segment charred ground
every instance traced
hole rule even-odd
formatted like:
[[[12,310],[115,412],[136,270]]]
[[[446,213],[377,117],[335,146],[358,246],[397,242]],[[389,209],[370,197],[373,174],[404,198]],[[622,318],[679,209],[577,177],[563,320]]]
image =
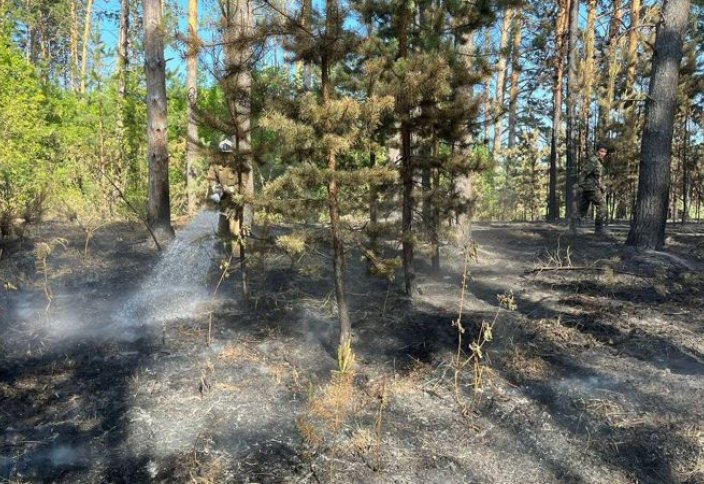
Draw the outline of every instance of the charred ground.
[[[537,224],[486,224],[474,228],[479,257],[472,264],[464,315],[464,353],[485,322],[497,321],[482,353],[483,389],[477,393],[473,365],[466,366],[456,383],[452,359],[457,350],[457,318],[462,277],[463,255],[446,246],[442,272],[434,274],[421,265],[418,297],[403,298],[396,283],[368,276],[365,262],[353,252],[348,263],[357,371],[348,383],[332,375],[337,365],[334,303],[326,246],[318,245],[294,265],[272,247],[253,257],[250,274],[252,300],[246,305],[239,296],[236,273],[227,279],[205,309],[188,318],[175,318],[134,338],[119,334],[111,321],[120,302],[148,276],[159,258],[140,227],[124,224],[105,227],[92,242],[86,255],[81,233],[65,223],[43,224],[29,239],[5,247],[0,265],[4,282],[0,320],[0,478],[13,482],[311,482],[704,482],[704,318],[702,310],[704,231],[700,226],[672,227],[668,252],[638,253],[623,247],[624,229],[615,228],[615,239],[598,239],[586,233],[569,238],[562,227]],[[206,284],[212,293],[220,275],[220,258],[215,258]],[[516,309],[501,309],[496,295],[512,293]],[[45,269],[36,254],[41,242],[51,245]],[[86,322],[97,329],[110,324],[111,332],[86,330]],[[53,298],[48,306],[47,285]]]

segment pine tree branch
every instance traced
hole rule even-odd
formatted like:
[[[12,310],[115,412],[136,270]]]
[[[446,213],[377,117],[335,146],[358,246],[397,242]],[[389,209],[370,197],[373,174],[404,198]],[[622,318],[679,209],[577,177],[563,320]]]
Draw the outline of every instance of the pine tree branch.
[[[314,34],[304,25],[296,19],[287,13],[276,6],[269,0],[262,0],[264,4],[268,6],[277,13],[283,17],[294,25],[299,29],[314,39],[316,38]]]

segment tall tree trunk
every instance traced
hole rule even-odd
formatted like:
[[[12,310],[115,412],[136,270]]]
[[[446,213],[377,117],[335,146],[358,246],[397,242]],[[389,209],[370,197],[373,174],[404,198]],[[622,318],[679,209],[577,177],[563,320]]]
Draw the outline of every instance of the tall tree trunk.
[[[439,203],[437,199],[440,188],[440,170],[437,166],[431,169],[432,175],[432,190],[431,197],[432,203],[430,220],[431,226],[430,234],[431,250],[431,265],[433,272],[439,272],[440,268],[440,242],[439,238],[440,224],[440,210]],[[431,151],[431,155],[434,160],[437,160],[439,156],[439,144],[437,135],[433,134]]]
[[[253,221],[253,211],[251,201],[254,192],[253,188],[254,180],[250,131],[251,125],[250,115],[251,103],[251,59],[252,9],[251,0],[224,0],[222,4],[224,35],[225,71],[224,85],[231,121],[235,132],[232,138],[234,146],[234,169],[237,176],[238,192],[245,200],[236,206],[236,215],[229,225],[237,244],[233,251],[239,258],[241,267],[240,271],[243,295],[245,299],[249,297],[246,261],[246,240]]]
[[[78,23],[77,0],[70,0],[70,17],[71,15],[70,23],[70,58],[69,62],[70,66],[70,78],[71,86],[74,91],[78,90],[77,74],[78,72],[78,50],[79,34]]]
[[[670,175],[670,163],[680,64],[683,54],[683,41],[687,26],[690,6],[690,0],[664,0],[662,16],[657,28],[652,64],[649,94],[646,104],[645,123],[641,146],[641,158],[637,197],[634,217],[626,244],[642,248],[661,249],[664,245]]]
[[[592,112],[591,108],[592,104],[593,85],[595,70],[595,28],[596,20],[597,0],[587,0],[587,23],[584,35],[584,53],[582,67],[583,83],[582,81],[583,88],[581,116],[580,147],[582,158],[589,156],[590,149],[589,146],[590,124]]]
[[[129,0],[121,0],[121,5],[120,26],[117,49],[117,62],[118,100],[118,110],[116,135],[119,154],[119,159],[115,168],[114,178],[116,181],[117,186],[113,195],[113,199],[118,200],[119,196],[118,190],[124,192],[126,184],[128,168],[127,157],[127,152],[125,144],[126,107],[126,80],[129,61]]]
[[[402,119],[400,128],[401,148],[401,172],[402,194],[402,258],[404,271],[405,293],[410,296],[414,295],[416,290],[414,261],[413,222],[413,210],[414,206],[413,193],[413,184],[414,169],[412,156],[411,129],[408,109],[405,105],[406,101],[402,100],[401,112],[399,113]],[[399,43],[398,58],[402,59],[407,57],[409,52],[409,26],[412,15],[410,7],[406,2],[402,2],[398,16],[398,25]]]
[[[296,62],[295,75],[295,81],[297,89],[302,90],[307,90],[311,89],[312,82],[311,69],[310,65],[308,63],[304,63],[301,59]],[[308,29],[311,23],[312,7],[312,0],[302,0],[301,5],[300,24],[303,29]]]
[[[90,31],[92,15],[93,0],[87,0],[84,23],[84,29],[82,41],[82,49],[80,89],[80,93],[84,94],[86,90],[86,83],[88,52],[88,48],[90,40]]]
[[[577,104],[577,94],[579,90],[578,67],[578,58],[579,54],[578,43],[579,25],[578,27],[580,0],[571,0],[569,19],[568,81],[567,100],[568,111],[567,120],[567,148],[566,179],[566,214],[571,230],[575,229],[576,203],[576,189],[578,162],[579,138]]]
[[[457,215],[457,223],[456,232],[458,244],[461,248],[470,242],[470,210],[460,210]],[[468,201],[473,198],[472,173],[464,173],[456,176],[453,181],[456,192],[462,200]],[[473,68],[473,58],[475,51],[474,32],[470,32],[467,37],[465,42],[461,42],[459,47],[464,64],[465,69],[470,73]],[[471,153],[473,141],[471,131],[469,128],[467,134],[463,142],[463,149]],[[467,104],[474,102],[474,86],[472,85],[464,89]]]
[[[188,94],[187,115],[186,165],[187,208],[189,213],[194,213],[197,207],[196,184],[196,171],[197,149],[198,130],[193,110],[193,106],[197,101],[197,87],[198,39],[198,0],[189,0],[188,5],[188,39],[187,62],[187,90]]]
[[[340,218],[338,198],[339,189],[336,182],[336,154],[334,148],[328,148],[327,161],[329,176],[327,191],[328,191],[328,203],[331,227],[331,235],[333,250],[333,265],[338,315],[340,326],[339,345],[343,348],[350,345],[352,335],[351,330],[351,321],[347,301],[344,274],[344,256],[344,246],[340,230]],[[329,77],[330,71],[329,60],[325,52],[321,60],[321,84],[322,102],[326,104],[331,101],[331,90]],[[326,0],[326,35],[331,29],[331,23],[337,8],[337,2],[333,0]]]
[[[520,75],[521,71],[520,48],[522,37],[522,10],[523,6],[521,0],[515,8],[513,32],[513,42],[511,54],[511,85],[509,97],[508,136],[508,147],[512,148],[516,145],[517,139],[517,115]]]
[[[630,11],[630,23],[628,39],[628,46],[626,58],[626,63],[627,69],[626,74],[625,91],[626,97],[632,96],[635,88],[635,79],[637,67],[637,53],[639,40],[640,18],[641,0],[632,0]]]
[[[621,35],[623,10],[622,7],[622,0],[613,0],[613,7],[608,36],[608,44],[604,55],[606,66],[605,93],[600,99],[599,106],[598,137],[603,141],[610,137],[609,133],[611,125],[612,111],[614,102],[616,85],[616,80],[620,72],[621,64],[618,57],[618,53],[621,49],[622,43]]]
[[[168,164],[169,160],[167,140],[167,103],[165,77],[165,69],[162,12],[159,0],[144,0],[144,30],[145,70],[147,86],[147,125],[149,180],[148,189],[148,223],[159,240],[173,238],[173,231],[170,220]]]
[[[638,48],[640,41],[640,31],[641,23],[640,18],[641,0],[631,0],[630,13],[630,25],[628,35],[626,58],[626,76],[623,93],[622,108],[622,114],[624,118],[624,149],[625,161],[624,165],[625,177],[624,195],[626,199],[624,202],[625,206],[635,205],[637,186],[636,178],[638,169],[638,164],[636,160],[638,145],[638,137],[640,129],[640,102],[636,102],[636,76],[638,64]]]
[[[128,0],[121,0],[121,5],[120,26],[117,50],[118,87],[118,94],[123,102],[126,95],[126,73],[129,63],[129,48],[130,44],[129,29],[130,5]]]
[[[688,129],[689,119],[689,109],[686,109],[684,119],[683,145],[682,162],[682,194],[683,200],[682,225],[687,222],[689,215],[689,164],[688,160],[689,140],[689,133]]]
[[[483,133],[484,141],[488,144],[490,139],[490,135],[492,123],[492,108],[490,90],[491,92],[491,79],[488,75],[483,85],[482,99],[484,119],[483,128]],[[487,59],[491,59],[491,32],[489,28],[484,30],[484,55]]]
[[[509,37],[513,13],[513,9],[505,9],[501,30],[499,50],[497,66],[497,81],[494,102],[493,116],[494,134],[493,153],[494,157],[498,156],[502,143],[503,125],[502,121],[504,108],[504,96],[506,80],[506,72],[507,58],[509,43]]]
[[[557,171],[559,159],[558,147],[560,143],[560,135],[562,124],[562,98],[563,94],[565,50],[569,8],[570,0],[559,0],[556,21],[555,36],[554,80],[553,91],[552,124],[549,179],[548,212],[547,220],[553,222],[557,220],[560,212],[557,195]]]

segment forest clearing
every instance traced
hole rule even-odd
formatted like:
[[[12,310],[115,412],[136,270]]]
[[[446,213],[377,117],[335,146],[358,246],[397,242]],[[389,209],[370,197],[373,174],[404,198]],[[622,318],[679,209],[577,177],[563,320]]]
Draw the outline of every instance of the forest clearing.
[[[0,0],[0,482],[378,483],[704,483],[704,110],[704,3],[698,0]]]

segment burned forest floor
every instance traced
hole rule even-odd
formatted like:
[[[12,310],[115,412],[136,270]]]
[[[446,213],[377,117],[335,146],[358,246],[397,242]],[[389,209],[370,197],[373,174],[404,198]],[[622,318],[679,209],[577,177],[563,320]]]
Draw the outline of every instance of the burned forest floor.
[[[355,360],[351,373],[338,373],[337,319],[328,245],[312,239],[304,255],[288,257],[264,241],[251,257],[247,270],[248,300],[243,299],[238,261],[225,257],[214,234],[215,218],[206,212],[177,231],[179,237],[161,254],[149,243],[147,233],[137,225],[118,223],[102,227],[86,247],[84,233],[70,223],[47,220],[23,239],[4,244],[0,264],[0,482],[117,483],[161,482],[312,483],[704,483],[704,225],[671,226],[666,251],[639,252],[623,246],[627,226],[613,226],[611,238],[597,238],[585,228],[574,238],[561,225],[502,223],[475,225],[476,256],[469,259],[466,292],[462,297],[464,254],[450,245],[443,246],[440,271],[433,272],[420,250],[417,259],[418,294],[410,299],[401,294],[401,281],[368,275],[367,263],[353,247],[346,263]]]

